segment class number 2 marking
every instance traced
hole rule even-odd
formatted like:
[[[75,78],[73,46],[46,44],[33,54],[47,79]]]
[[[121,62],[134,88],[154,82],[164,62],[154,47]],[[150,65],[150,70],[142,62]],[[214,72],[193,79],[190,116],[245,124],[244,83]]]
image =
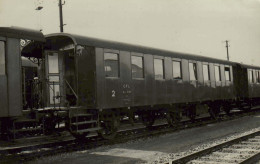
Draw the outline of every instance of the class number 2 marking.
[[[112,90],[112,97],[115,97],[115,92],[116,94],[115,90]]]

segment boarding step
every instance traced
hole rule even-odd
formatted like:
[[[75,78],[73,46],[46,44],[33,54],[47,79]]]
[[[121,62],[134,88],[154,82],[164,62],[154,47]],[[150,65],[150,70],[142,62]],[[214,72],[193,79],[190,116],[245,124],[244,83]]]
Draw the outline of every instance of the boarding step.
[[[22,118],[24,119],[18,119],[13,121],[13,129],[18,129],[27,128],[31,128],[39,125],[39,121],[36,119],[26,119]]]
[[[95,127],[97,128],[92,128],[79,130],[71,131],[73,133],[78,133],[81,134],[79,133],[93,132],[100,130],[102,129],[99,127]]]
[[[9,131],[12,133],[18,133],[22,132],[35,131],[39,131],[43,129],[41,127],[37,127],[35,128],[27,128],[17,129],[13,129]]]
[[[79,116],[71,117],[70,120],[71,123],[84,122],[88,123],[85,121],[97,121],[97,117],[93,115],[84,116],[83,115]]]
[[[74,108],[69,108],[69,117],[74,117],[78,115],[87,116],[84,114],[88,114],[86,115],[96,113],[96,110],[90,109],[85,108],[87,107],[72,107]]]
[[[86,114],[76,114],[72,116],[74,117],[89,117],[94,115],[92,114],[84,113]]]
[[[34,123],[35,122],[36,124],[37,120],[35,119],[20,119],[16,120],[13,122],[14,124],[21,123]]]
[[[18,133],[33,132],[37,132],[42,131],[42,128],[39,123],[37,119],[21,118],[18,119],[13,121],[13,125],[11,129],[9,129],[9,132],[13,134],[14,135]],[[14,137],[15,139],[15,136]]]
[[[97,120],[89,120],[91,121],[86,121],[78,122],[70,123],[73,125],[77,126],[77,125],[90,124],[97,123]]]

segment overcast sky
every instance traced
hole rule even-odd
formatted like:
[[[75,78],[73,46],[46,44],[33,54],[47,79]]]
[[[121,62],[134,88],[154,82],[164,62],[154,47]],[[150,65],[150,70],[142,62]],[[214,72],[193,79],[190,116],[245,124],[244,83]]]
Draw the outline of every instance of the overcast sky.
[[[230,40],[230,59],[233,61],[256,65],[260,66],[260,0],[66,0],[63,10],[65,27],[64,32],[99,38],[164,49],[173,51],[184,52],[222,59],[226,59],[226,50],[224,40]],[[0,0],[0,26],[17,26],[35,29],[43,29],[44,34],[59,32],[59,19],[58,0]],[[38,11],[34,9],[38,6],[43,6],[43,10]]]

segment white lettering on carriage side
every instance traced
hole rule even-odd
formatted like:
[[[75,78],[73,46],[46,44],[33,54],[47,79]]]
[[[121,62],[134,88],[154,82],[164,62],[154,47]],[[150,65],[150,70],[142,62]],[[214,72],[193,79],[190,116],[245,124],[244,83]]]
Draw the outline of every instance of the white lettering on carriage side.
[[[128,84],[123,84],[123,88],[126,89],[126,88],[130,88],[130,85]]]
[[[123,87],[123,92],[122,90],[123,94],[129,95],[127,94],[131,94],[131,88],[129,84],[125,83],[121,86]]]
[[[114,94],[116,93],[115,90],[112,90],[112,97],[113,97],[117,96]]]

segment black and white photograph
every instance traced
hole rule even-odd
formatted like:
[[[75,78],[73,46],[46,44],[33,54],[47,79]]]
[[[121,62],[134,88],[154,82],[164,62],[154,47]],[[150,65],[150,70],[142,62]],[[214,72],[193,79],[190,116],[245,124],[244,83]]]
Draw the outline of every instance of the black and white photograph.
[[[224,164],[260,164],[260,0],[0,0],[0,163],[53,164]]]

